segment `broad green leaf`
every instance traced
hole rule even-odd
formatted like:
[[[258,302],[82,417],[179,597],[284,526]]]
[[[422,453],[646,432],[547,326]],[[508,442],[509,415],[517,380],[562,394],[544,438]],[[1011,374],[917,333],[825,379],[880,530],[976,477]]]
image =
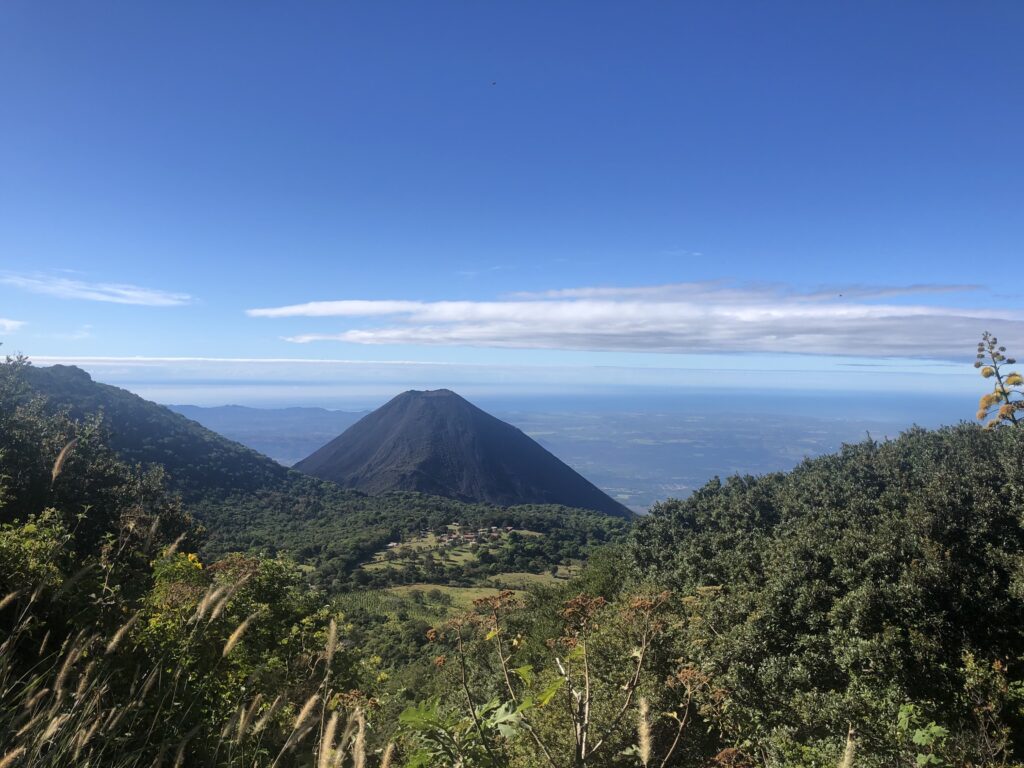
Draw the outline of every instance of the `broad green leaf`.
[[[565,682],[565,678],[560,677],[556,678],[538,695],[537,700],[541,707],[546,706],[562,687]]]
[[[526,684],[528,685],[532,684],[534,677],[533,666],[528,664],[514,669],[511,671]]]

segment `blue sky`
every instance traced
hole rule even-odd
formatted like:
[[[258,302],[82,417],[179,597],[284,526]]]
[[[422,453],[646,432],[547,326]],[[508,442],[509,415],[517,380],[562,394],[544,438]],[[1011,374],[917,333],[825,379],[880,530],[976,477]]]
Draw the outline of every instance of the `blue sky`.
[[[0,341],[41,361],[81,360],[99,376],[172,399],[243,400],[242,385],[270,387],[278,401],[309,400],[331,384],[363,393],[436,385],[568,391],[592,388],[740,386],[751,375],[767,388],[968,391],[977,386],[967,366],[977,334],[989,327],[1018,349],[1024,346],[1024,313],[1020,285],[1024,151],[1024,7],[1019,2],[413,3],[44,3],[10,0],[0,9]]]

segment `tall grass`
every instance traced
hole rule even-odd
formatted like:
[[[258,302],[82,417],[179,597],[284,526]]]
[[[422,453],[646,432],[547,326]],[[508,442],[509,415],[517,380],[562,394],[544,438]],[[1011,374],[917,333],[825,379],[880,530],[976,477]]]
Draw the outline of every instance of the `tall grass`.
[[[50,614],[59,612],[48,589],[14,590],[0,599],[0,627],[11,627],[0,647],[0,767],[101,766],[113,768],[207,765],[259,768],[266,766],[315,766],[319,768],[371,765],[366,744],[366,719],[361,707],[339,708],[337,692],[330,688],[329,664],[316,667],[309,684],[317,688],[295,715],[289,717],[284,694],[269,698],[258,692],[247,699],[240,690],[237,708],[224,722],[203,723],[172,739],[168,720],[182,711],[182,698],[188,696],[185,671],[170,654],[152,658],[132,635],[141,614],[137,611],[111,633],[92,628],[71,628],[58,639],[51,628],[38,640]],[[255,616],[250,614],[234,628],[223,648],[225,658],[238,648]],[[209,621],[193,620],[190,647],[198,647],[221,636],[205,637],[214,627]],[[217,601],[217,587],[210,588],[193,617],[203,617]],[[337,651],[337,625],[333,625],[323,655],[327,660]],[[315,723],[326,717],[329,726],[319,729]]]

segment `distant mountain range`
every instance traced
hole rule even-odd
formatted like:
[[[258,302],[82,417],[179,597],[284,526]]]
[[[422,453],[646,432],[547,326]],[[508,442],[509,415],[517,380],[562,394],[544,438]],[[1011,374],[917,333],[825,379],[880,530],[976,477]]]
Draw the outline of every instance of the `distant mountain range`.
[[[502,505],[531,504],[554,504],[595,510],[627,518],[633,514],[517,428],[481,410],[450,390],[406,391],[351,426],[345,432],[293,466],[295,470],[371,494],[399,491],[412,491],[462,500]]]
[[[272,409],[233,405],[210,407],[187,405],[168,405],[170,409],[225,437],[252,448],[286,466],[291,466],[325,444],[366,415],[367,411],[353,412],[311,407],[296,407]]]

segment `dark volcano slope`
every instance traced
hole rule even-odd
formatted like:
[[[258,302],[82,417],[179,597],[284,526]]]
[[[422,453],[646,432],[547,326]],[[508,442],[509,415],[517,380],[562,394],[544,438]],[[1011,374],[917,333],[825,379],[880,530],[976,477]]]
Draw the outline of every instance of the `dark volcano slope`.
[[[295,470],[373,495],[394,491],[413,491],[471,502],[486,502],[506,506],[524,504],[555,504],[598,511],[628,519],[632,513],[516,428],[492,416],[449,390],[404,392],[348,429],[335,439],[295,465]]]

